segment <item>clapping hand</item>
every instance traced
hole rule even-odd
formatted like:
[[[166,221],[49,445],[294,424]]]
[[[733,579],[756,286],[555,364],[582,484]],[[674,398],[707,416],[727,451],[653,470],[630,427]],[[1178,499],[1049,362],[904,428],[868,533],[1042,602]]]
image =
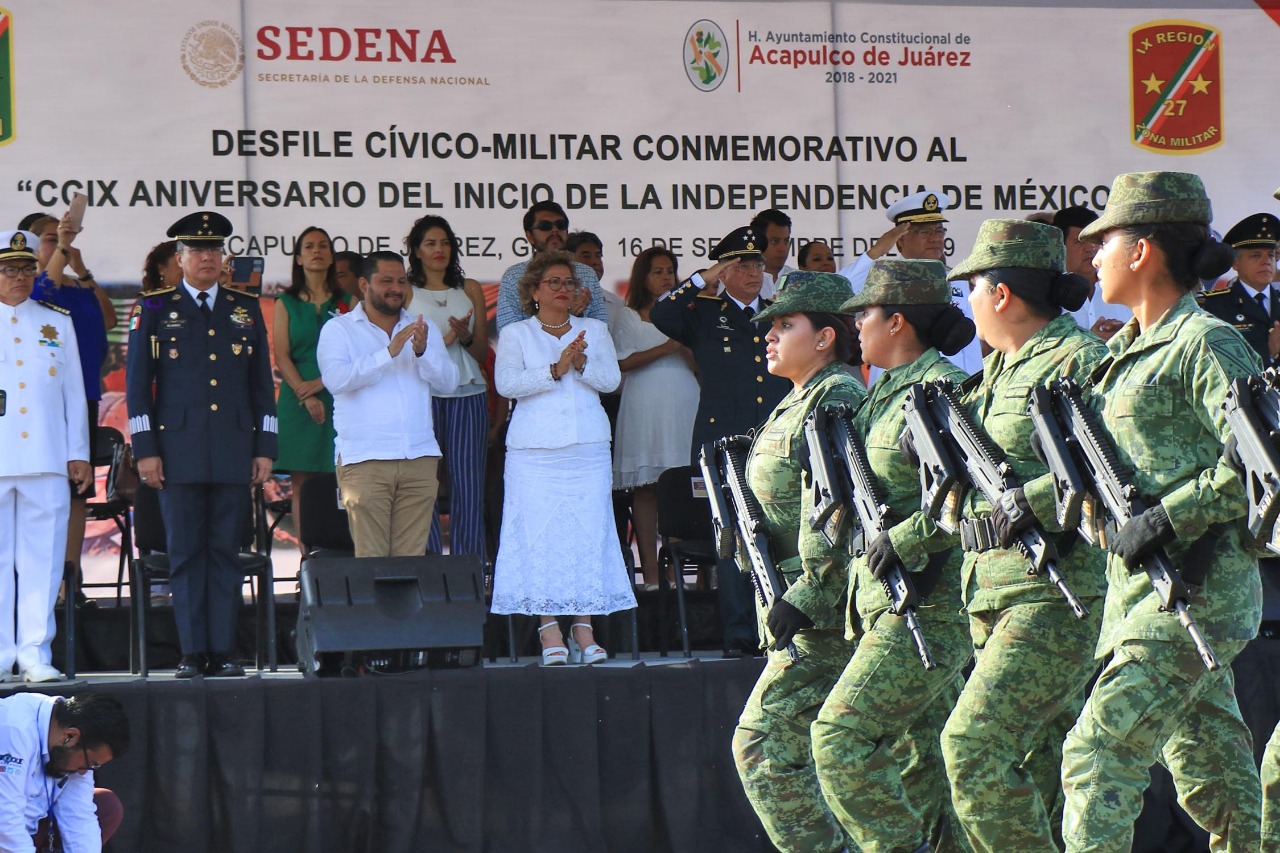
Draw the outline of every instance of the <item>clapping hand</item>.
[[[571,296],[569,311],[573,316],[582,316],[590,304],[592,297],[591,290],[584,286],[574,291]]]
[[[447,346],[456,341],[464,342],[462,346],[467,346],[471,343],[470,320],[473,315],[473,310],[469,310],[462,318],[449,316],[448,321],[450,330],[446,335],[444,342]]]
[[[410,326],[414,330],[411,337],[413,349],[415,356],[421,356],[425,351],[427,339],[427,326],[422,315],[420,313],[417,318]]]
[[[558,364],[558,373],[563,376],[572,367],[580,370],[585,364],[586,358],[584,352],[587,347],[587,343],[585,339],[585,330],[582,330],[562,351]]]

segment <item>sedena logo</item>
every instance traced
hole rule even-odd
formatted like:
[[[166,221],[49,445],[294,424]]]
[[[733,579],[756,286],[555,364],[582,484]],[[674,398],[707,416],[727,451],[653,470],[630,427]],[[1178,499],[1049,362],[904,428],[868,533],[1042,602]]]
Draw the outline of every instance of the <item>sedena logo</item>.
[[[244,50],[239,34],[227,24],[213,20],[205,20],[190,28],[183,37],[180,49],[180,58],[183,69],[194,82],[209,88],[219,88],[227,85],[237,79],[244,67]]]
[[[706,92],[714,91],[724,82],[729,66],[729,53],[726,48],[727,39],[721,27],[712,21],[704,19],[696,22],[690,27],[684,42],[683,55],[685,70],[691,82],[698,90]]]

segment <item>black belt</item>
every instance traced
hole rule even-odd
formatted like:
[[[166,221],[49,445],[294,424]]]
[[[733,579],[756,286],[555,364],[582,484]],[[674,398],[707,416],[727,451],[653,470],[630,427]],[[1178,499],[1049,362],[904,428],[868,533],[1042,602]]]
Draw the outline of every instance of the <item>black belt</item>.
[[[973,552],[980,553],[1001,548],[993,521],[989,518],[972,519],[961,518],[959,530],[962,550],[966,552]]]

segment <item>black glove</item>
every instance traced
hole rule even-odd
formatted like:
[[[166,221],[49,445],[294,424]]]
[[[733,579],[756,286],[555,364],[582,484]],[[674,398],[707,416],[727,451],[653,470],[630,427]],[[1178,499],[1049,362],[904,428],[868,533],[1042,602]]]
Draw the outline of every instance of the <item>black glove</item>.
[[[1140,567],[1141,560],[1155,551],[1176,540],[1176,534],[1163,506],[1157,504],[1132,519],[1120,529],[1116,537],[1113,549],[1114,553],[1122,559],[1126,567],[1132,571]]]
[[[991,518],[1001,547],[1008,548],[1013,544],[1018,533],[1034,525],[1037,520],[1026,499],[1024,489],[1018,488],[1004,490],[992,512]]]
[[[901,560],[887,532],[882,532],[867,548],[866,555],[869,569],[877,580],[881,579],[896,565],[901,565]]]
[[[792,641],[798,631],[814,627],[814,623],[806,614],[783,599],[779,597],[775,602],[766,619],[767,628],[774,638],[774,649],[779,650],[786,648]]]
[[[898,447],[900,452],[909,462],[913,466],[919,466],[920,460],[914,444],[912,433],[910,429],[905,429],[899,438]]]

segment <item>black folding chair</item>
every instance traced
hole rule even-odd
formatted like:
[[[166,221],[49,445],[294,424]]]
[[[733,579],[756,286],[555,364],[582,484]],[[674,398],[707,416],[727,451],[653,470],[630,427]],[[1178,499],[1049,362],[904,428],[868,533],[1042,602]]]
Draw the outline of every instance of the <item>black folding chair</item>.
[[[133,526],[129,502],[121,498],[109,499],[125,459],[127,445],[124,437],[119,430],[106,426],[99,426],[97,436],[97,453],[91,463],[95,470],[104,467],[108,468],[105,493],[100,495],[98,500],[86,502],[86,521],[114,521],[121,534],[117,581],[115,585],[117,606],[121,605],[125,571],[132,557]],[[111,587],[110,583],[84,583],[81,588]],[[74,597],[68,593],[68,600],[74,601]]]
[[[299,536],[306,558],[319,557],[354,557],[355,548],[350,532],[348,514],[339,497],[336,475],[329,473],[312,473],[303,483],[299,497]]]
[[[676,579],[675,589],[682,646],[685,658],[691,656],[684,591],[686,573],[692,568],[696,580],[703,577],[709,581],[717,560],[709,502],[705,497],[694,494],[693,484],[695,477],[700,481],[701,473],[692,466],[681,466],[663,471],[658,480],[658,530],[661,544],[659,552],[660,654],[666,657],[665,630],[665,593],[668,582],[668,568],[672,569]]]
[[[138,554],[134,559],[131,574],[131,604],[134,614],[131,648],[136,655],[136,670],[144,677],[148,677],[146,618],[150,605],[151,581],[169,578],[170,564],[165,550],[167,546],[165,527],[156,490],[140,483],[135,496],[134,531]],[[265,663],[273,673],[277,670],[276,620],[271,559],[264,554],[253,550],[257,536],[256,514],[251,499],[244,519],[239,562],[247,582],[258,584],[255,599],[257,613],[255,647],[257,669],[262,672]]]

